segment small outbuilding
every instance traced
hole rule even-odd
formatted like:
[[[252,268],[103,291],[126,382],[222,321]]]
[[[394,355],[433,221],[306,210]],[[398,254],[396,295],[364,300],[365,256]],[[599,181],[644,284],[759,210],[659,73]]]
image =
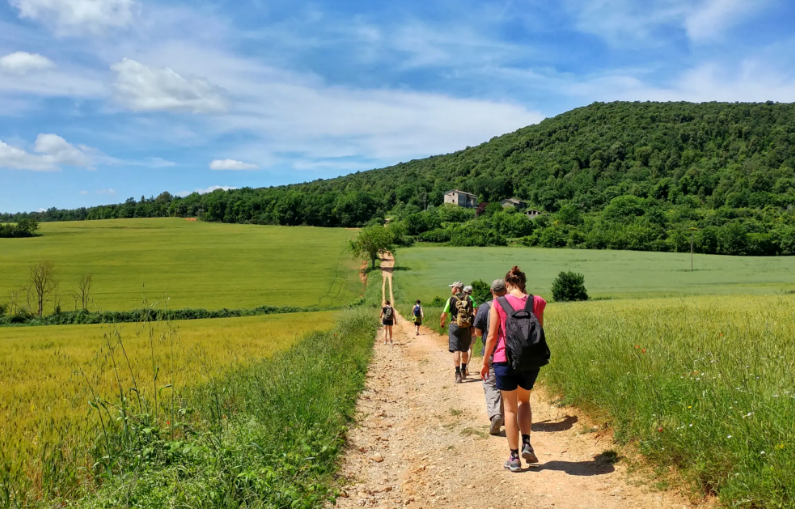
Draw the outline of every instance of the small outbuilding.
[[[525,207],[525,202],[522,201],[516,198],[508,198],[510,199],[505,199],[500,202],[503,208],[507,208],[511,207],[521,209]]]
[[[467,208],[476,208],[478,205],[477,197],[473,194],[454,189],[445,193],[444,198],[444,204],[448,203]]]
[[[530,219],[534,219],[544,214],[543,213],[543,212],[534,209],[530,209],[525,212],[526,217]]]

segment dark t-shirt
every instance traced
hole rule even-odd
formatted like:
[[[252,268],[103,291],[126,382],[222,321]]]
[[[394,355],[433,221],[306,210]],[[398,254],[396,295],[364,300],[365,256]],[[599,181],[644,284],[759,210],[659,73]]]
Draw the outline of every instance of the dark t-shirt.
[[[481,355],[485,354],[485,344],[488,336],[489,326],[490,311],[493,301],[488,301],[479,306],[473,325],[476,328],[483,331],[483,350]]]

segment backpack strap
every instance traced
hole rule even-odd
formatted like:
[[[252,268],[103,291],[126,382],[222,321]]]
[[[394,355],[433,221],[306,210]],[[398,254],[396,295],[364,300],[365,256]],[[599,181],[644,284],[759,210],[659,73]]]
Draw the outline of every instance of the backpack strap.
[[[509,315],[515,312],[515,311],[507,300],[506,296],[502,296],[497,298],[497,301],[501,306],[506,314],[507,315]]]
[[[528,294],[524,309],[526,311],[530,313],[530,314],[534,314],[533,310],[534,308],[534,295],[530,294]]]

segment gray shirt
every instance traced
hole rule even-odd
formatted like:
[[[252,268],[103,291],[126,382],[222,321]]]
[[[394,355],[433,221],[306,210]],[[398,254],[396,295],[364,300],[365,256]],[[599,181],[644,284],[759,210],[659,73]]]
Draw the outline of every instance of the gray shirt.
[[[488,301],[479,306],[473,324],[474,327],[482,331],[483,331],[483,343],[484,347],[481,355],[485,354],[485,344],[488,336],[489,326],[490,311],[493,301]]]

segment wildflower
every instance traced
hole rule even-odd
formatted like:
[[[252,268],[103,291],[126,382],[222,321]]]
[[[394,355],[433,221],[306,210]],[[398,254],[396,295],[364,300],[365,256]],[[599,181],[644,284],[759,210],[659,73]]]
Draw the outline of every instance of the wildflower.
[[[785,446],[784,445],[783,443],[776,445],[776,449],[781,450],[783,450]]]
[[[635,345],[634,348],[637,349],[641,347],[639,345]]]
[[[662,433],[663,431],[663,427],[659,427],[658,430],[658,432]]]
[[[691,405],[687,407],[689,408],[687,409],[692,409],[692,405]]]
[[[732,437],[732,435],[728,435],[727,438],[727,439],[731,439]]]
[[[171,425],[170,421],[167,421],[167,425],[171,426],[169,425]]]
[[[646,353],[646,349],[642,349],[642,353],[645,354]]]
[[[765,451],[761,451],[760,454],[761,455],[765,455]]]

